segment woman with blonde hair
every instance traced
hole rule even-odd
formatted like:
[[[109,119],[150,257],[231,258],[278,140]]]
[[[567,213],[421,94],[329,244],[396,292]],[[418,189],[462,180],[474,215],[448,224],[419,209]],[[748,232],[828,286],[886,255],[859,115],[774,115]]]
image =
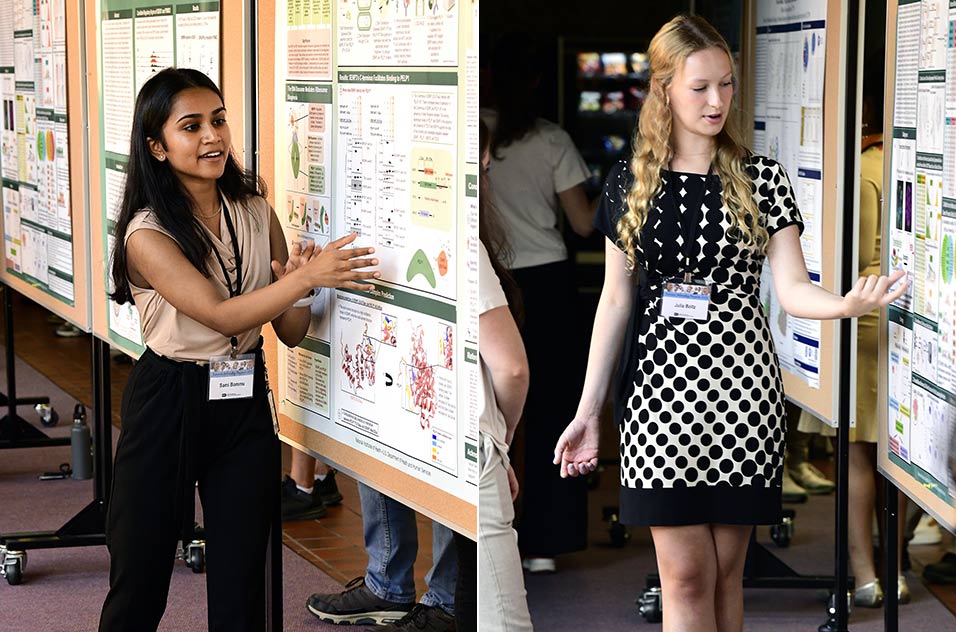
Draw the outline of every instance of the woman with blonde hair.
[[[562,477],[589,473],[597,466],[600,411],[619,355],[615,416],[621,435],[621,521],[651,527],[661,579],[665,630],[741,631],[743,618],[742,575],[749,537],[754,525],[780,521],[782,458],[785,422],[781,375],[759,289],[762,263],[768,259],[781,305],[792,316],[814,319],[855,318],[900,297],[906,284],[888,291],[903,275],[863,278],[842,298],[811,283],[798,240],[803,224],[787,174],[778,162],[749,152],[738,138],[734,112],[735,71],[726,41],[700,17],[678,16],[662,27],[649,46],[651,88],[640,116],[631,163],[618,165],[610,174],[594,224],[607,236],[605,280],[594,324],[585,383],[576,414],[555,446],[554,458]]]

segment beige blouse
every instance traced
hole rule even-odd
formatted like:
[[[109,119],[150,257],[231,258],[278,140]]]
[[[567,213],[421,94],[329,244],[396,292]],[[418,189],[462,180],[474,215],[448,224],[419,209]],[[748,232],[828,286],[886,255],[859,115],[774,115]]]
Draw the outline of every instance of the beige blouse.
[[[144,344],[161,356],[184,361],[207,362],[213,356],[229,354],[231,348],[230,339],[181,313],[155,290],[137,287],[130,282],[131,292],[140,317]],[[243,203],[226,201],[226,206],[234,225],[242,261],[243,295],[268,285],[272,280],[269,232],[271,209],[265,198],[255,196]],[[220,214],[220,239],[204,228],[209,239],[219,253],[228,271],[232,284],[236,282],[234,250],[224,215]],[[148,208],[136,214],[127,226],[126,241],[134,232],[144,229],[153,230],[172,237]],[[221,267],[215,253],[210,252],[207,262],[209,281],[224,299],[229,298],[229,293]],[[261,326],[237,335],[239,350],[243,352],[257,346]]]

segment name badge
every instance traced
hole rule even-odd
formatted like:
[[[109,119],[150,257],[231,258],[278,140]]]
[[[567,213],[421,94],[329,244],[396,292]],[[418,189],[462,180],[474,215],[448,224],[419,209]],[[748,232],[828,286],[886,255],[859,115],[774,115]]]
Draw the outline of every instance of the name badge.
[[[255,363],[255,354],[241,354],[234,357],[229,355],[211,357],[209,365],[209,374],[210,378],[209,391],[209,401],[232,399],[251,398],[253,394]]]
[[[680,278],[671,278],[665,280],[662,293],[661,314],[667,318],[679,318],[699,320],[707,320],[711,291],[710,285],[696,279],[688,282]]]

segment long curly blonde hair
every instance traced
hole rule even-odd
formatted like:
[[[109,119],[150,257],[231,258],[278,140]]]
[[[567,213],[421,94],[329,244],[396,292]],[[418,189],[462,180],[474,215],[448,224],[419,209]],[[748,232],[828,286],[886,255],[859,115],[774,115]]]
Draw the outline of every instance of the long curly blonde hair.
[[[668,166],[673,156],[671,141],[673,118],[666,92],[676,72],[692,53],[712,48],[720,49],[727,54],[736,84],[736,69],[727,43],[711,25],[700,17],[681,15],[673,19],[661,28],[651,41],[648,52],[651,76],[650,89],[641,111],[634,139],[634,152],[630,164],[633,183],[626,195],[627,211],[619,221],[617,226],[621,244],[627,252],[627,268],[632,271],[636,266],[635,252],[650,204],[662,187],[661,170]],[[768,239],[767,231],[759,221],[759,209],[753,198],[752,179],[745,169],[744,158],[748,155],[737,128],[736,101],[732,101],[724,126],[716,137],[712,165],[722,184],[722,201],[729,210],[732,220],[731,234],[745,245],[764,253]]]

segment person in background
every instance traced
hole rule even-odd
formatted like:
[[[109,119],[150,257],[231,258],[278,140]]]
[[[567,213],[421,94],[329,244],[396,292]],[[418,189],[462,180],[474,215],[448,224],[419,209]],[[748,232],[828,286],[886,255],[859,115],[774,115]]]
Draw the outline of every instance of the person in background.
[[[490,136],[484,123],[480,123],[480,142],[483,170],[479,177],[479,229],[481,241],[479,256],[479,293],[480,364],[484,394],[479,415],[480,462],[478,531],[480,544],[479,579],[480,586],[479,605],[481,629],[488,632],[510,631],[519,632],[532,630],[516,534],[512,525],[514,514],[513,502],[518,493],[518,483],[508,457],[509,446],[520,419],[529,384],[528,363],[517,324],[521,319],[521,298],[519,289],[504,265],[509,255],[509,245],[496,209],[486,173]]]
[[[802,220],[786,171],[774,160],[751,153],[740,143],[733,104],[736,82],[732,55],[723,37],[701,17],[681,15],[664,25],[649,43],[650,90],[640,114],[631,163],[619,163],[609,175],[595,223],[606,238],[605,279],[594,324],[585,383],[576,414],[556,444],[552,455],[562,477],[587,475],[597,467],[602,409],[623,340],[635,342],[620,359],[624,371],[614,392],[624,394],[621,415],[614,419],[621,433],[621,522],[651,527],[661,580],[664,631],[709,630],[738,631],[743,629],[743,568],[753,525],[780,522],[785,416],[781,375],[766,314],[760,300],[760,279],[764,261],[769,262],[781,307],[792,316],[811,319],[857,318],[902,296],[907,283],[887,292],[904,275],[862,277],[845,296],[837,296],[810,282],[800,243]],[[700,285],[706,297],[691,302],[669,288],[678,283]]]
[[[269,322],[284,345],[296,346],[307,332],[315,287],[342,287],[358,290],[372,290],[371,248],[345,248],[357,235],[340,238],[319,251],[310,243],[287,250],[280,223],[264,196],[264,184],[254,175],[242,170],[233,153],[222,93],[210,79],[196,70],[167,68],[149,78],[135,101],[125,185],[116,224],[116,239],[111,262],[112,299],[121,304],[134,302],[140,316],[146,349],[132,370],[123,394],[122,427],[114,464],[113,486],[105,522],[110,559],[110,587],[101,612],[100,632],[157,630],[165,609],[178,538],[191,537],[196,483],[203,508],[206,544],[208,629],[214,632],[250,632],[262,630],[265,619],[265,556],[279,465],[274,457],[278,448],[260,334],[261,325]],[[217,376],[210,366],[221,362],[242,364],[243,375]]]
[[[874,608],[882,606],[884,596],[883,589],[877,576],[873,545],[872,528],[874,511],[883,487],[877,485],[878,396],[879,310],[874,310],[859,317],[857,335],[856,426],[849,429],[849,493],[848,536],[851,566],[855,581],[854,602],[857,606]],[[864,67],[862,102],[862,151],[860,160],[859,243],[859,273],[864,276],[881,274],[881,213],[883,170],[883,86],[884,54],[882,50],[871,55]],[[804,410],[800,418],[800,430],[833,436],[835,430]],[[902,569],[901,565],[906,519],[906,496],[900,493],[899,559],[897,568]],[[901,570],[897,583],[899,603],[904,604],[910,602],[910,592]]]
[[[281,486],[281,513],[283,521],[317,519],[327,516],[327,508],[341,503],[342,496],[338,489],[335,479],[336,472],[321,461],[310,455],[293,447],[291,453],[291,472],[284,479]]]
[[[579,339],[575,307],[574,265],[569,259],[560,226],[565,219],[577,235],[591,235],[595,204],[589,203],[583,186],[590,173],[568,134],[558,126],[535,115],[534,94],[540,78],[538,53],[525,36],[506,36],[496,45],[491,64],[494,110],[482,110],[482,117],[492,133],[489,175],[502,221],[514,253],[509,268],[522,293],[525,320],[521,331],[530,366],[531,382],[524,410],[523,453],[511,456],[523,464],[523,492],[519,499],[518,535],[525,568],[532,572],[555,572],[555,556],[587,548],[587,488],[584,480],[558,480],[550,474],[551,449],[561,430],[561,421],[573,412],[573,394],[581,383],[581,368],[573,362],[555,362],[556,351],[563,357],[575,357]]]

